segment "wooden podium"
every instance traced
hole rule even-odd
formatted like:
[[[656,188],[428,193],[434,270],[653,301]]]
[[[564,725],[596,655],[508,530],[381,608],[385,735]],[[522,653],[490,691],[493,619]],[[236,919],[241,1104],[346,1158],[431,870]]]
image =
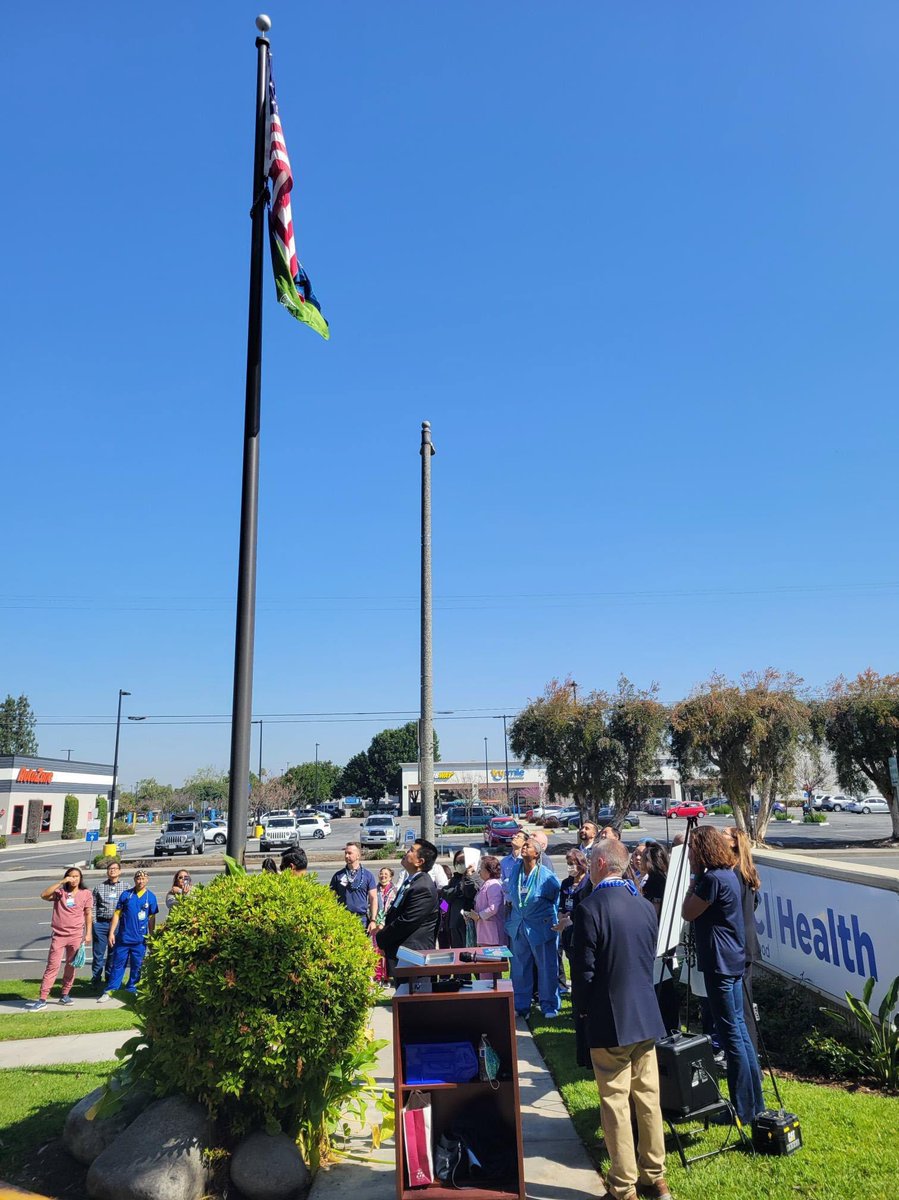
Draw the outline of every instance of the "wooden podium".
[[[396,967],[395,978],[406,981],[399,985],[393,1000],[393,1036],[396,1131],[396,1200],[458,1200],[460,1189],[471,1200],[525,1200],[514,1003],[511,982],[500,977],[508,967],[508,959],[474,963],[460,962],[457,949],[450,964]],[[465,1122],[467,1113],[476,1114],[485,1144],[510,1148],[508,1173],[504,1178],[467,1180],[460,1187],[446,1186],[438,1182],[422,1187],[409,1188],[403,1138],[402,1111],[409,1094],[416,1090],[430,1095],[433,1143],[456,1122]],[[469,1041],[476,1051],[484,1034],[500,1059],[497,1083],[476,1079],[467,1083],[406,1084],[403,1046],[410,1043]],[[454,992],[413,991],[416,980],[447,976],[489,976]]]

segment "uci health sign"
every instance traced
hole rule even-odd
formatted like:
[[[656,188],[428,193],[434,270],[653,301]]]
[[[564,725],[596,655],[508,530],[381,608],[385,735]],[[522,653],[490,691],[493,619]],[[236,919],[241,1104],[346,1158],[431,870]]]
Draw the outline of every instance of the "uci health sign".
[[[899,872],[848,866],[842,863],[763,851],[755,859],[763,885],[756,917],[763,963],[776,971],[801,981],[845,1004],[845,992],[859,996],[866,980],[873,975],[876,981],[872,1003],[874,1009],[899,970]]]

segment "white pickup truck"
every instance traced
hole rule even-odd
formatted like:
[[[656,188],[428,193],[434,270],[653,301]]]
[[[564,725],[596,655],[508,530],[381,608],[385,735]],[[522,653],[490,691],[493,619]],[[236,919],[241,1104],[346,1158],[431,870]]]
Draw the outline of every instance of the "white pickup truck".
[[[362,847],[380,847],[395,844],[399,839],[399,826],[397,821],[393,816],[385,815],[373,815],[366,818],[360,826],[360,843]]]

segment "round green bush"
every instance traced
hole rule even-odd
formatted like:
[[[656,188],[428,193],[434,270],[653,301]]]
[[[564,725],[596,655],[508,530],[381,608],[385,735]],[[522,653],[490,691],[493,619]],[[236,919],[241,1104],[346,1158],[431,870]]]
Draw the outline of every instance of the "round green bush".
[[[368,1011],[376,996],[372,981],[376,958],[359,920],[338,903],[331,891],[309,877],[262,873],[222,876],[195,890],[172,910],[164,927],[154,936],[139,987],[137,1008],[150,1049],[151,1069],[159,1091],[180,1091],[204,1104],[235,1133],[258,1127],[279,1128],[294,1136],[321,1100],[328,1076],[364,1039]]]

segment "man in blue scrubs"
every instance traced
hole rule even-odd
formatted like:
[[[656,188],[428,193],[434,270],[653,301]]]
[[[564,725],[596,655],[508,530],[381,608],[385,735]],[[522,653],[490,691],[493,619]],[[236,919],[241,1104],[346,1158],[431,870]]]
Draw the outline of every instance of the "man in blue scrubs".
[[[111,973],[107,987],[96,1002],[103,1003],[110,999],[110,994],[121,987],[126,966],[130,969],[126,990],[135,993],[146,952],[147,939],[154,929],[158,907],[157,899],[149,889],[147,872],[139,869],[134,874],[134,887],[123,892],[119,899],[110,927],[108,942],[113,954]]]

